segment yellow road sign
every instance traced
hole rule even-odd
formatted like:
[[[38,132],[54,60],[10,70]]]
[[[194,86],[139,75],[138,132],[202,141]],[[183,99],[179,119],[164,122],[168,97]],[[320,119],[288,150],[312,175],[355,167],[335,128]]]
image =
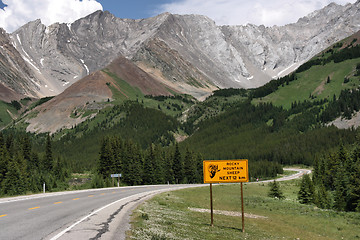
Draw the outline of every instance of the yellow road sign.
[[[203,167],[204,183],[225,183],[244,182],[249,182],[248,171],[248,159],[242,159],[240,160],[207,160],[203,161]]]

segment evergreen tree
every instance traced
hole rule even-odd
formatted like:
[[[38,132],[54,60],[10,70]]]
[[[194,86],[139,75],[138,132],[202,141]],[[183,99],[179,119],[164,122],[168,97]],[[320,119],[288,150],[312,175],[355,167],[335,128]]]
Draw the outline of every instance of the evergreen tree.
[[[111,146],[112,147],[113,163],[113,172],[119,174],[123,172],[123,165],[122,161],[123,157],[122,156],[124,152],[124,143],[122,139],[117,137],[114,137]]]
[[[352,166],[350,167],[349,174],[348,196],[348,200],[347,209],[350,211],[355,211],[360,212],[360,146],[358,145],[357,145],[353,153],[351,158],[352,160],[351,162]]]
[[[154,164],[154,175],[155,183],[158,184],[165,183],[164,168],[165,157],[165,153],[162,149],[160,145],[155,145],[154,148],[155,161]]]
[[[8,195],[15,195],[24,193],[24,191],[21,174],[18,164],[16,160],[12,159],[8,163],[7,171],[4,179],[2,183],[2,193]]]
[[[138,185],[142,183],[142,178],[143,162],[142,155],[139,146],[135,144],[131,141],[127,141],[125,144],[125,149],[123,163],[124,161],[124,171],[123,178],[126,183],[130,185]]]
[[[334,205],[334,208],[339,211],[342,211],[346,210],[346,189],[347,191],[346,185],[346,181],[344,177],[345,176],[340,176],[341,173],[339,173],[336,180],[335,185]]]
[[[21,143],[22,149],[22,154],[25,160],[28,164],[31,164],[32,162],[31,153],[32,155],[31,143],[30,139],[26,134],[23,138],[22,136]]]
[[[334,184],[335,188],[334,203],[334,208],[339,211],[342,211],[347,210],[346,207],[347,203],[347,192],[349,185],[349,181],[348,174],[346,170],[346,166],[348,161],[346,153],[342,144],[337,154],[338,162],[339,163],[337,167],[335,177]]]
[[[322,184],[320,184],[317,191],[316,190],[315,204],[320,208],[327,209],[331,208],[331,202],[329,194],[326,190],[325,186]]]
[[[100,155],[98,165],[98,172],[105,180],[105,178],[109,178],[112,170],[113,164],[113,158],[111,145],[110,140],[110,138],[104,138],[104,139],[101,146]]]
[[[315,193],[314,185],[313,184],[309,176],[307,174],[303,176],[302,179],[299,192],[298,193],[298,198],[299,202],[303,204],[307,204],[314,203]]]
[[[176,144],[175,149],[175,151],[173,157],[173,168],[175,180],[175,183],[182,183],[184,175],[183,170],[184,172],[183,160],[180,153],[178,144]]]
[[[53,158],[52,147],[50,135],[48,134],[46,139],[45,156],[43,160],[43,169],[48,172],[51,172],[53,168]]]
[[[143,184],[147,185],[151,184],[155,184],[155,178],[154,169],[155,157],[154,153],[153,146],[150,146],[149,150],[146,157],[145,158],[144,162],[143,177]]]
[[[9,154],[5,145],[0,145],[0,187],[2,182],[5,178],[5,176],[8,170]]]
[[[197,169],[196,178],[196,183],[203,183],[203,159],[204,159],[202,155],[201,154],[197,154],[196,159],[196,171]]]
[[[274,180],[274,181],[269,183],[270,189],[268,193],[268,196],[274,198],[280,199],[281,200],[285,198],[285,197],[282,192],[278,183]]]
[[[196,165],[194,157],[194,153],[190,151],[187,149],[185,154],[184,161],[184,172],[185,178],[187,183],[196,183],[197,181],[197,172]]]
[[[173,166],[173,160],[172,156],[167,156],[164,164],[165,174],[165,183],[169,183],[171,184],[175,183],[175,176]]]

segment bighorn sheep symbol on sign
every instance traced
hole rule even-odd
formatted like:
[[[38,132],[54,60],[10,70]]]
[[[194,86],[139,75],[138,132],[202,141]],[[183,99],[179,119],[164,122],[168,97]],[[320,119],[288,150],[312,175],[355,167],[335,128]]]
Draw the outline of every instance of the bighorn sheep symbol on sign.
[[[214,164],[210,164],[208,168],[208,170],[210,173],[210,178],[214,178],[216,174],[216,173],[220,171],[218,168],[218,165]]]

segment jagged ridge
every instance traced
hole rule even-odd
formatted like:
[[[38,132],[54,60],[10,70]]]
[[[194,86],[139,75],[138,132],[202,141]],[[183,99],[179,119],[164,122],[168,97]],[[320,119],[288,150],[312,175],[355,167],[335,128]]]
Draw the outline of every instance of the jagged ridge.
[[[110,12],[98,11],[71,24],[56,24],[46,27],[38,20],[28,23],[10,35],[11,41],[27,65],[31,76],[25,76],[32,91],[27,91],[27,95],[45,96],[58,94],[83,77],[106,66],[117,57],[124,56],[161,81],[181,92],[189,93],[199,98],[208,95],[213,89],[230,87],[249,88],[260,86],[275,77],[284,75],[328,46],[360,30],[360,0],[355,3],[343,6],[332,4],[301,19],[296,23],[283,26],[268,27],[251,25],[241,26],[218,26],[208,17],[196,15],[174,15],[167,13],[148,19],[136,20],[115,18]],[[17,87],[12,87],[16,92],[21,90]]]

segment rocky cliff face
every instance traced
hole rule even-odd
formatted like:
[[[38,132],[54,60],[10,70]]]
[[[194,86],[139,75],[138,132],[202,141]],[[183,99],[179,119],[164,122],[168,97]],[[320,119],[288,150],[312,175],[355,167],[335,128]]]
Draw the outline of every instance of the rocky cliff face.
[[[35,94],[39,89],[34,80],[35,77],[22,57],[14,47],[11,42],[9,35],[2,29],[0,29],[0,83],[1,87],[0,94],[0,99],[4,101],[9,102],[15,99],[17,100],[26,95],[31,96]]]
[[[260,82],[264,83],[269,77],[276,78],[292,71],[297,67],[330,45],[358,31],[360,27],[360,0],[353,4],[349,4],[343,6],[333,3],[300,19],[295,23],[280,27],[276,26],[270,28],[262,26],[249,25],[245,26],[225,26],[221,27],[226,39],[241,53],[247,63],[248,68],[261,69],[261,72],[267,76]],[[263,77],[254,75],[254,78],[260,79]]]
[[[181,92],[188,93],[200,98],[217,88],[250,88],[262,85],[274,78],[286,74],[328,46],[360,30],[360,0],[355,3],[343,6],[332,4],[301,19],[296,23],[283,26],[268,27],[251,25],[241,26],[218,26],[208,17],[196,15],[174,15],[167,13],[151,18],[139,20],[120,19],[107,12],[96,12],[71,24],[56,24],[46,27],[38,20],[28,23],[10,35],[7,44],[14,56],[7,59],[16,59],[16,74],[22,77],[14,83],[1,79],[1,83],[8,85],[15,91],[38,97],[58,94],[83,77],[106,66],[117,57],[123,56],[132,61],[155,78]],[[0,54],[6,55],[0,48]],[[23,91],[22,84],[26,86]]]

